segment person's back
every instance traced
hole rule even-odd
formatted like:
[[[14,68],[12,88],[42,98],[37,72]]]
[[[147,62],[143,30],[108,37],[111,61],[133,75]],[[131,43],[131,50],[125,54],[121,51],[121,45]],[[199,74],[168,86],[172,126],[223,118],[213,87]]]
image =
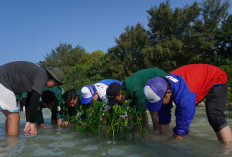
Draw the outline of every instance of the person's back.
[[[214,85],[221,84],[225,84],[227,81],[227,77],[226,73],[219,68],[215,66],[207,64],[190,64],[179,68],[170,73],[171,74],[182,76],[189,88],[190,92],[195,93],[197,94],[196,103],[197,103],[203,99]]]
[[[106,100],[106,90],[110,84],[117,82],[117,84],[118,82],[121,86],[122,82],[114,79],[104,79],[106,80],[102,80],[95,84],[94,85],[98,93],[99,98],[100,102],[102,100]]]
[[[43,88],[46,84],[48,78],[46,70],[33,63],[24,61],[15,61],[17,62],[13,62],[0,66],[0,74],[1,72],[0,79],[0,83],[4,85],[7,88],[12,91],[16,94],[19,94],[30,91],[33,89],[37,91],[40,95],[42,92]]]
[[[166,76],[167,74],[167,73],[157,67],[152,67],[154,68],[143,69],[138,71],[133,74],[123,82],[126,84],[136,84],[144,87],[144,86],[149,79],[156,76]]]
[[[122,84],[122,82],[118,80],[112,79],[106,79],[102,80],[95,84],[95,85],[98,84],[104,84],[108,86],[113,83],[118,82],[116,83]]]

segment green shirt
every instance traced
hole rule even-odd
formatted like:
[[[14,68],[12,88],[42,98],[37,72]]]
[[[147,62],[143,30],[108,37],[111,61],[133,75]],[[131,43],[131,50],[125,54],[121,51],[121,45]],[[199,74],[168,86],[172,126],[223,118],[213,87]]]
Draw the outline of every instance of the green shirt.
[[[20,100],[20,95],[18,94],[14,96],[16,96],[16,101]]]
[[[144,94],[144,87],[147,81],[154,77],[158,76],[162,76],[163,77],[167,75],[167,73],[160,69],[156,67],[152,68],[146,69],[144,69],[136,72],[129,77],[129,78],[124,81],[123,85],[126,89],[128,91],[128,95],[131,100],[132,98],[132,104],[135,105],[137,111],[140,112],[146,111],[146,98]]]
[[[41,124],[44,123],[43,114],[42,113],[42,109],[46,107],[41,103],[43,102],[39,101],[38,108],[36,115],[36,122],[37,124]]]
[[[52,114],[51,119],[54,120],[62,119],[63,117],[63,111],[62,96],[64,93],[64,89],[60,86],[56,86],[52,88],[49,88],[45,87],[43,91],[48,90],[52,91],[55,95],[55,104],[53,108],[51,110]],[[39,124],[44,123],[42,111],[43,107],[44,108],[46,107],[41,103],[43,102],[39,102],[38,107],[37,115],[36,116],[36,120],[37,124]]]
[[[26,99],[27,97],[27,93],[25,92],[26,93],[18,94],[17,93],[16,97],[17,102],[19,100]]]
[[[21,94],[21,99],[26,99],[27,97],[27,93],[26,92]]]

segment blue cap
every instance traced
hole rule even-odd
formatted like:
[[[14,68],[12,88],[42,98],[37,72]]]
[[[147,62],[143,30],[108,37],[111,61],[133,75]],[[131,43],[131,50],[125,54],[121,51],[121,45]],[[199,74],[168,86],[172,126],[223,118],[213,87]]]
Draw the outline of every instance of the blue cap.
[[[94,85],[88,85],[84,86],[81,90],[82,95],[81,104],[89,104],[91,101],[96,92],[96,89]]]
[[[148,110],[154,112],[159,111],[162,105],[163,99],[164,96],[167,90],[167,83],[163,78],[159,77],[155,77],[149,80],[148,80],[144,88],[144,92],[145,96],[147,99],[147,106]]]

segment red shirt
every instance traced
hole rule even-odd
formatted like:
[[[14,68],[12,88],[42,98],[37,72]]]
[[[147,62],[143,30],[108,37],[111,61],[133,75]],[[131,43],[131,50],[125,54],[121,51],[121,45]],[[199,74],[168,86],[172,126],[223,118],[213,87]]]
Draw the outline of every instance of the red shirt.
[[[178,75],[183,77],[187,84],[191,93],[196,93],[197,95],[196,99],[196,103],[200,102],[208,93],[211,88],[215,85],[220,84],[225,84],[227,81],[227,74],[219,68],[215,66],[207,64],[190,64],[181,67],[177,69],[170,73],[173,74]]]

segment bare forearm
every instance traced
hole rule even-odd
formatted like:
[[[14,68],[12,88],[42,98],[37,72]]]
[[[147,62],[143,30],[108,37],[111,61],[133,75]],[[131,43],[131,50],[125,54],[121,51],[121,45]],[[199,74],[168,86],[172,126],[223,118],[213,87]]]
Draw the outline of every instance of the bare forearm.
[[[169,124],[160,124],[159,127],[160,135],[164,135],[167,136],[168,134],[168,132]]]

